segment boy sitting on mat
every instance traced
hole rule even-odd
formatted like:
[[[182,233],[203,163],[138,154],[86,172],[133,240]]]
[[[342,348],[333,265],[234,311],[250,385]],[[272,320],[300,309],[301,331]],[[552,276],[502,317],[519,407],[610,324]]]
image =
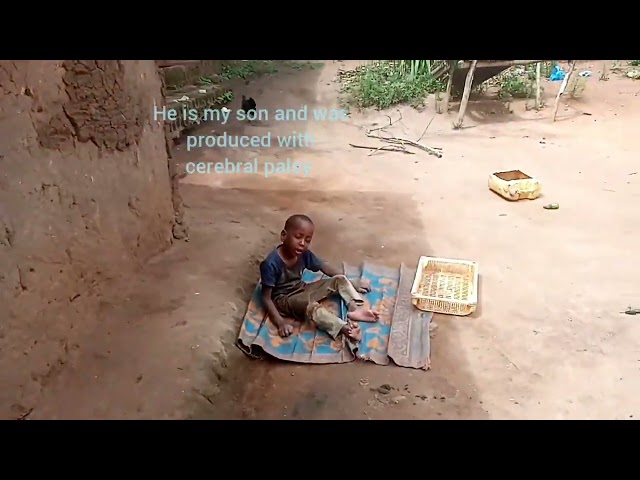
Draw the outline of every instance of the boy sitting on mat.
[[[320,260],[308,249],[314,233],[314,225],[309,216],[298,214],[288,218],[281,233],[281,244],[271,252],[260,265],[262,297],[269,318],[277,326],[280,337],[287,337],[292,333],[293,327],[284,321],[283,316],[303,321],[313,321],[319,329],[325,330],[334,340],[342,333],[351,341],[359,341],[362,335],[357,321],[374,322],[380,317],[378,312],[364,307],[364,301],[360,293],[370,293],[369,283],[361,282],[355,285],[337,269]],[[347,322],[322,307],[319,302],[337,292],[348,305]],[[308,284],[302,283],[302,276],[305,269],[315,272],[320,271],[332,278],[319,280]]]

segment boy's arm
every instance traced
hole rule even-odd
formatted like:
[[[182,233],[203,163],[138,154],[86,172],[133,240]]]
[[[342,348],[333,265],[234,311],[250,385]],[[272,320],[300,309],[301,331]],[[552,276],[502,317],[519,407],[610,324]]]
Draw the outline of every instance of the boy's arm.
[[[316,256],[312,251],[308,250],[305,254],[305,267],[310,270],[314,272],[321,272],[329,277],[343,274],[343,272],[335,267],[324,261]]]
[[[325,262],[324,261],[321,265],[320,270],[321,272],[330,277],[331,277],[344,274],[343,273],[343,272],[330,264]]]
[[[285,324],[284,320],[278,311],[277,308],[273,302],[271,296],[272,291],[272,287],[263,286],[262,291],[262,299],[266,310],[269,317],[273,322],[279,329]]]
[[[333,277],[339,275],[343,275],[342,271],[326,262],[319,259],[313,254],[311,252],[311,260],[312,266],[317,267],[315,271],[319,270],[323,273],[329,277]],[[351,282],[354,287],[359,293],[364,294],[369,293],[371,290],[370,284],[367,280],[363,279],[356,280]]]
[[[262,290],[262,298],[265,309],[269,318],[275,325],[278,329],[279,335],[283,337],[289,336],[292,332],[292,326],[285,323],[284,319],[280,314],[271,297],[273,288],[280,273],[277,266],[272,263],[268,263],[264,260],[260,266]]]

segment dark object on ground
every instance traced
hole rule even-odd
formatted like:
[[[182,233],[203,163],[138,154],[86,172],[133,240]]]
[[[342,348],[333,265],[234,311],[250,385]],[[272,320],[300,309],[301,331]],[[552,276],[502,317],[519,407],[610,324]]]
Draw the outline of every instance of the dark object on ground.
[[[242,109],[245,113],[245,114],[249,111],[254,110],[255,112],[256,108],[256,104],[255,100],[251,97],[247,99],[245,95],[243,95],[242,98]]]
[[[385,395],[389,394],[391,392],[392,388],[391,386],[387,384],[383,384],[377,388],[371,388],[371,391],[374,391],[379,393]]]
[[[640,309],[633,308],[629,307],[624,313],[628,315],[639,315],[640,313]]]

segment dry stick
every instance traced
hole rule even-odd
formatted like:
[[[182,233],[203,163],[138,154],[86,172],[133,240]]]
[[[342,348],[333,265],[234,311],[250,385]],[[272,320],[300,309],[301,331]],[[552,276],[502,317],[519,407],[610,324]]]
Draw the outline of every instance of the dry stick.
[[[407,151],[406,149],[398,148],[387,145],[384,145],[380,147],[376,147],[368,146],[357,145],[349,143],[350,147],[359,148],[373,150],[367,155],[370,156],[377,151],[382,150],[388,151],[399,152],[409,154],[414,154],[414,152]]]
[[[552,121],[555,122],[560,101],[560,97],[564,92],[566,88],[570,78],[575,68],[576,64],[576,60],[573,60],[570,65],[569,70],[564,79],[559,90],[555,100],[554,108],[553,112]]]
[[[536,101],[535,109],[538,110],[541,108],[541,64],[539,61],[536,65],[536,98],[535,103]]]
[[[30,409],[18,417],[17,420],[26,420],[27,417],[33,412],[34,408],[30,408]]]
[[[385,115],[389,120],[389,124],[383,126],[370,129],[367,130],[367,134],[374,131],[383,130],[391,126],[395,123],[401,121],[403,117],[400,111],[398,111],[399,115],[399,118],[394,121],[393,122],[391,118],[389,115]]]
[[[407,145],[420,149],[439,158],[442,158],[442,153],[439,148],[429,147],[420,144],[410,140],[393,137],[382,137],[378,135],[373,135],[372,132],[377,131],[383,131],[395,123],[402,120],[402,115],[400,111],[398,111],[399,115],[398,119],[394,121],[387,115],[389,119],[389,125],[368,129],[365,134],[368,138],[373,138],[397,145],[399,145],[403,148]],[[433,117],[422,134],[427,130],[433,119]],[[368,154],[370,155],[376,152],[375,151]],[[411,154],[414,152],[405,152]]]
[[[456,123],[453,124],[454,129],[458,129],[462,127],[463,121],[467,106],[471,90],[473,79],[474,74],[478,60],[473,60],[470,67],[465,81],[465,85],[457,119]]]
[[[457,61],[453,60],[450,60],[449,73],[446,89],[446,94],[444,102],[444,106],[443,110],[445,114],[448,114],[453,80],[455,70]]]
[[[416,141],[416,142],[420,142],[426,133],[431,124],[435,117],[436,113],[434,113],[434,114],[429,122],[425,128],[421,135]]]
[[[398,145],[407,145],[415,147],[420,149],[426,152],[439,158],[443,157],[442,156],[442,152],[438,151],[438,149],[430,147],[427,147],[416,142],[410,140],[393,137],[383,137],[372,135],[368,132],[367,132],[366,136],[370,138],[374,138],[390,143]]]

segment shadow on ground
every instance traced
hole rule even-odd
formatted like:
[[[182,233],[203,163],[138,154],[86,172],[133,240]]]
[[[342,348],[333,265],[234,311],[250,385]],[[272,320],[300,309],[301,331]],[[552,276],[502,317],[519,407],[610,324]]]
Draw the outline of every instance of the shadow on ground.
[[[468,393],[475,391],[473,380],[467,372],[465,360],[451,324],[455,319],[441,319],[436,316],[437,329],[433,343],[432,371],[427,372],[402,368],[392,365],[384,367],[358,361],[341,365],[300,365],[271,360],[257,360],[246,357],[236,348],[229,352],[224,368],[217,369],[211,380],[220,387],[217,395],[194,395],[194,419],[294,419],[439,418],[484,418],[485,412],[478,400]],[[186,187],[184,194],[191,207],[209,205],[221,211],[233,204],[235,211],[244,210],[252,213],[235,220],[246,227],[243,242],[252,242],[255,256],[263,255],[277,245],[277,235],[288,215],[300,212],[310,215],[316,224],[316,235],[311,249],[336,264],[342,261],[356,264],[365,260],[394,267],[402,261],[412,266],[420,255],[430,252],[425,232],[410,197],[402,194],[374,192],[332,192],[320,191],[213,189]],[[400,402],[388,404],[370,389],[388,383],[404,395]],[[246,276],[227,272],[226,282],[240,284],[246,281]],[[251,292],[230,300],[240,305],[243,313]],[[267,247],[259,232],[266,229],[272,232],[273,243]],[[229,245],[219,254],[234,255],[233,245]],[[195,230],[196,242],[199,236],[213,233]],[[256,280],[260,274],[255,264]],[[221,321],[212,317],[211,322]]]

